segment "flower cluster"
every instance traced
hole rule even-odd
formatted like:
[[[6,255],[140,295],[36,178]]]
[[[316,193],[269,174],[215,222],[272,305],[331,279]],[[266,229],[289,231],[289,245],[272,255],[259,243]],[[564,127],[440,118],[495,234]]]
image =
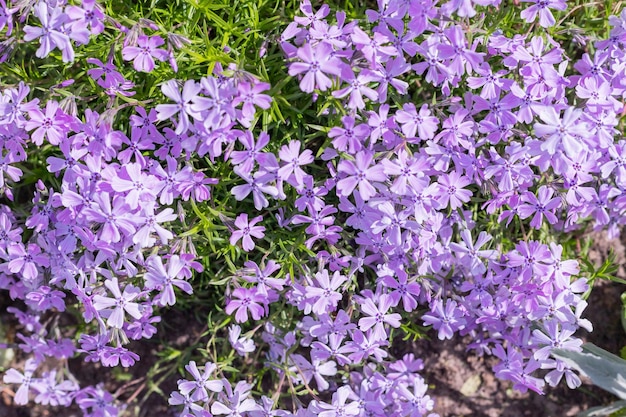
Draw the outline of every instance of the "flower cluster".
[[[81,387],[64,373],[41,365],[81,355],[106,367],[129,367],[140,359],[127,342],[153,337],[160,309],[177,304],[177,293],[193,294],[193,271],[202,272],[192,240],[178,231],[187,227],[185,216],[212,200],[212,189],[225,180],[229,196],[249,212],[219,212],[231,248],[246,256],[239,270],[223,281],[224,313],[237,322],[228,328],[227,340],[237,355],[262,354],[266,365],[280,380],[276,395],[255,398],[249,381],[233,381],[214,359],[199,367],[194,359],[185,368],[193,379],[180,379],[169,400],[182,416],[433,416],[434,402],[421,375],[424,363],[411,353],[395,359],[390,348],[398,333],[411,330],[412,322],[432,327],[440,340],[469,335],[474,352],[499,358],[493,372],[521,391],[542,392],[563,380],[573,389],[582,383],[574,371],[550,353],[554,349],[580,350],[579,327],[591,331],[591,323],[582,317],[589,284],[553,237],[590,225],[615,237],[626,220],[626,141],[616,138],[626,92],[626,13],[611,19],[612,35],[572,65],[559,44],[543,32],[509,38],[501,32],[473,35],[459,19],[475,17],[477,7],[495,9],[501,1],[380,0],[364,22],[347,21],[346,13],[323,5],[316,11],[308,0],[277,41],[286,59],[286,73],[297,80],[301,93],[322,107],[317,124],[326,136],[322,145],[299,138],[274,138],[259,119],[273,107],[270,84],[236,66],[219,64],[204,78],[163,81],[157,105],[134,99],[138,86],[124,76],[123,64],[148,74],[167,61],[172,72],[179,70],[172,51],[186,43],[176,36],[160,37],[159,26],[145,18],[129,29],[104,13],[104,9],[93,0],[74,6],[58,0],[39,0],[21,8],[9,8],[0,0],[0,31],[38,43],[37,58],[44,58],[58,49],[64,62],[75,60],[75,49],[108,30],[118,33],[120,60],[87,58],[87,75],[106,103],[105,109],[79,106],[73,96],[58,102],[53,95],[39,97],[24,83],[3,89],[0,96],[0,191],[11,202],[29,153],[52,148],[45,161],[49,184],[39,181],[34,190],[31,214],[24,215],[9,204],[0,206],[0,287],[27,309],[10,308],[22,325],[19,347],[30,356],[23,370],[9,369],[2,380],[17,385],[16,404],[78,405],[87,416],[115,416],[122,408],[102,386]],[[60,337],[41,316],[61,313],[76,299],[89,331],[71,338]],[[286,268],[267,248],[277,231],[303,236],[300,268]],[[566,9],[565,1],[530,1],[519,17],[547,28],[557,23],[552,12]],[[278,400],[282,387],[305,387],[312,400],[288,412]],[[525,232],[503,239],[492,223],[518,227]],[[206,165],[229,167],[223,179],[207,176]],[[414,89],[418,81],[434,99],[427,100]],[[50,90],[65,91],[74,81],[66,80]]]

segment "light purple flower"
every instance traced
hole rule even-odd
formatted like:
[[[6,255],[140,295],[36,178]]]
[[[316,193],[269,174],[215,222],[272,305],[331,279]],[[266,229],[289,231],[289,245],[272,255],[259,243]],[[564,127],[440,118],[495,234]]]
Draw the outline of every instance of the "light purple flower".
[[[582,340],[577,338],[571,338],[577,329],[577,327],[566,323],[561,323],[556,319],[549,319],[543,323],[543,330],[535,329],[532,333],[531,341],[541,346],[539,349],[535,350],[533,355],[535,359],[543,361],[549,358],[550,354],[553,349],[562,349],[581,352]]]
[[[365,331],[373,327],[372,337],[369,340],[387,340],[387,333],[384,326],[385,323],[395,328],[400,327],[401,316],[397,313],[387,313],[393,304],[393,300],[391,296],[387,294],[382,294],[379,298],[377,306],[371,298],[365,298],[360,307],[362,312],[368,316],[360,318],[358,323],[360,330]]]
[[[588,128],[579,120],[582,114],[582,110],[572,107],[568,107],[565,111],[562,118],[553,107],[543,107],[539,113],[540,118],[546,123],[534,123],[535,134],[539,137],[545,139],[541,146],[542,150],[547,151],[550,155],[554,155],[561,146],[569,157],[574,158],[585,148],[584,144],[579,138],[588,135]]]
[[[349,196],[358,185],[358,190],[361,197],[365,202],[378,193],[370,181],[377,182],[384,182],[387,178],[384,172],[383,166],[379,164],[371,166],[374,156],[371,151],[363,150],[356,154],[354,162],[347,160],[342,160],[338,166],[338,172],[347,174],[347,177],[340,179],[337,183],[337,191],[343,196]]]
[[[236,309],[235,320],[240,323],[247,322],[248,320],[248,310],[254,320],[259,320],[265,313],[264,305],[267,301],[267,297],[263,294],[259,293],[255,288],[251,289],[243,288],[237,288],[232,292],[232,297],[228,302],[225,311],[228,314],[232,314]]]
[[[242,239],[242,246],[245,252],[254,249],[255,244],[251,237],[261,239],[265,236],[264,232],[266,227],[260,226],[254,226],[259,222],[263,220],[263,216],[258,216],[254,218],[248,223],[248,213],[242,213],[237,218],[234,224],[239,228],[233,232],[230,238],[230,244],[235,245],[239,239]]]
[[[338,58],[333,55],[333,48],[329,43],[321,42],[314,47],[307,43],[297,50],[297,55],[303,62],[294,62],[289,65],[289,75],[293,76],[304,73],[306,73],[300,82],[300,88],[303,92],[312,93],[316,88],[322,91],[326,90],[332,86],[332,81],[326,74],[338,76],[340,75],[343,63]]]
[[[172,100],[176,104],[161,104],[156,106],[157,115],[157,119],[163,121],[171,119],[171,117],[178,113],[179,117],[175,132],[179,135],[185,132],[190,128],[191,124],[189,120],[189,116],[197,120],[201,120],[201,115],[194,110],[193,105],[193,101],[201,90],[201,86],[193,80],[187,80],[183,87],[182,94],[179,90],[176,80],[170,80],[161,85],[161,89],[164,95]]]
[[[454,210],[461,207],[463,203],[467,203],[470,199],[472,192],[463,188],[471,183],[471,181],[468,177],[461,175],[458,171],[454,171],[449,174],[445,174],[440,177],[438,181],[439,194],[438,202],[444,206],[449,205]]]
[[[346,404],[346,402],[352,393],[352,389],[348,386],[342,386],[334,393],[330,404],[325,402],[317,401],[314,402],[315,408],[320,409],[316,416],[323,417],[356,416],[360,414],[360,406],[358,401],[352,401]]]
[[[232,347],[236,350],[239,355],[243,356],[250,352],[254,352],[256,348],[254,342],[251,338],[245,337],[241,337],[241,327],[237,325],[230,325],[229,328],[229,341]]]
[[[422,105],[418,113],[414,103],[405,103],[403,109],[396,112],[395,121],[401,125],[402,131],[408,140],[416,137],[422,140],[426,140],[434,138],[438,125],[439,121],[436,117],[432,116],[427,104]]]
[[[25,31],[24,40],[29,41],[39,38],[40,45],[35,54],[38,58],[42,58],[46,56],[57,46],[63,52],[63,61],[68,62],[73,61],[74,57],[73,49],[69,37],[63,31],[62,25],[69,21],[69,16],[63,12],[63,7],[52,7],[51,10],[46,2],[40,1],[34,7],[34,13],[41,23],[42,28],[26,25],[23,30]]]
[[[438,337],[440,340],[451,339],[455,331],[458,330],[464,326],[464,320],[462,317],[463,313],[457,309],[457,302],[453,300],[448,299],[445,304],[440,300],[436,300],[431,308],[431,312],[422,316],[425,325],[433,325],[434,329],[438,330]]]
[[[32,383],[32,388],[39,393],[35,398],[36,403],[44,405],[57,406],[61,405],[66,407],[70,405],[72,401],[72,393],[79,389],[78,385],[74,382],[70,380],[63,380],[57,384],[57,370],[52,370],[45,373],[43,377]]]
[[[12,368],[6,371],[3,377],[3,382],[9,384],[20,384],[20,385],[15,394],[14,399],[15,404],[20,405],[24,405],[28,403],[28,394],[31,387],[36,380],[33,376],[34,372],[36,371],[38,366],[34,359],[28,359],[25,364],[23,374]]]
[[[248,83],[250,82],[240,82],[237,87],[239,93],[233,101],[233,106],[243,103],[242,108],[242,114],[243,118],[241,121],[246,127],[253,118],[256,112],[255,105],[263,109],[268,109],[270,106],[272,101],[270,96],[262,93],[270,88],[270,84],[262,82]]]
[[[139,308],[139,304],[133,301],[140,295],[140,289],[128,283],[124,288],[123,294],[120,289],[117,277],[114,278],[108,279],[104,282],[105,287],[112,293],[113,297],[95,295],[93,301],[94,308],[102,313],[110,314],[106,323],[111,327],[121,329],[123,326],[125,318],[124,319],[125,312],[129,314],[136,319],[140,319],[142,314]]]
[[[45,114],[38,109],[39,108],[29,111],[30,120],[25,125],[26,130],[34,130],[31,134],[31,140],[38,146],[42,146],[45,137],[52,145],[58,145],[66,139],[68,133],[72,127],[73,121],[71,117],[65,114],[59,106],[59,103],[53,100],[48,100],[46,104]]]
[[[520,218],[524,219],[529,217],[534,214],[530,224],[532,228],[540,229],[545,215],[550,224],[555,224],[558,220],[553,212],[561,206],[561,199],[558,197],[552,197],[554,193],[554,189],[547,186],[541,186],[538,191],[536,196],[531,192],[525,192],[522,197],[522,203],[518,208]]]
[[[191,361],[184,367],[194,378],[193,382],[184,379],[178,380],[178,389],[183,396],[189,396],[192,401],[205,401],[208,399],[209,395],[207,390],[214,392],[221,392],[224,386],[222,380],[210,379],[212,374],[216,371],[217,367],[214,363],[210,362],[205,363],[202,375],[198,369],[195,361]]]
[[[47,267],[50,265],[48,255],[42,252],[41,248],[36,244],[29,244],[26,248],[21,242],[16,244],[12,244],[8,246],[7,250],[10,260],[8,264],[8,269],[13,273],[21,273],[24,279],[32,281],[39,276],[38,266]]]
[[[378,76],[374,73],[368,70],[364,70],[357,75],[353,72],[352,68],[346,66],[343,69],[341,75],[341,79],[349,85],[341,89],[333,91],[332,95],[337,98],[342,98],[349,95],[348,108],[361,110],[365,107],[365,103],[363,99],[363,94],[372,101],[378,101],[378,94],[375,90],[368,86],[368,84],[378,79]]]
[[[177,302],[174,292],[174,285],[188,294],[192,294],[192,287],[182,276],[181,272],[186,265],[186,263],[180,259],[179,255],[173,255],[168,259],[167,266],[167,271],[160,256],[153,255],[148,258],[146,262],[146,266],[147,272],[144,277],[146,284],[146,288],[151,289],[156,289],[160,291],[159,295],[155,300],[157,304],[161,306],[173,305]]]
[[[562,0],[521,0],[522,2],[535,3],[521,12],[520,16],[528,22],[533,22],[536,18],[537,14],[539,14],[539,25],[545,28],[550,27],[555,25],[556,21],[550,9],[561,10],[566,10],[567,6],[566,1]]]
[[[328,270],[324,269],[323,270],[315,274],[315,285],[310,285],[306,287],[306,296],[315,302],[312,304],[312,310],[315,314],[319,315],[333,311],[336,309],[337,305],[341,300],[343,298],[341,293],[337,291],[341,285],[347,280],[347,277],[341,275],[339,271],[335,271],[331,280],[329,276]]]
[[[65,311],[65,304],[63,300],[66,296],[62,291],[54,290],[47,286],[42,286],[30,292],[26,295],[26,303],[32,308],[37,311],[45,311],[55,307],[60,312]]]
[[[308,149],[304,149],[300,154],[300,149],[303,144],[299,141],[290,141],[288,145],[283,145],[279,151],[279,157],[286,164],[279,168],[278,175],[284,180],[288,181],[292,174],[295,176],[295,185],[300,187],[306,174],[300,166],[312,163],[314,159],[312,151]]]
[[[145,35],[140,35],[137,39],[137,46],[125,46],[122,50],[122,56],[125,61],[133,60],[133,65],[136,70],[142,72],[151,72],[154,68],[155,64],[154,60],[155,58],[161,61],[165,61],[168,57],[167,51],[158,48],[166,42],[159,36],[155,36],[149,37]]]

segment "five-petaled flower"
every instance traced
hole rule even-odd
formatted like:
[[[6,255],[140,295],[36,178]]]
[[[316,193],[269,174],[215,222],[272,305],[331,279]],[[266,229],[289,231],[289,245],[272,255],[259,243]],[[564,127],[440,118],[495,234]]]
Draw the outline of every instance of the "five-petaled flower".
[[[239,239],[242,239],[242,246],[245,251],[251,251],[256,246],[252,238],[253,237],[260,239],[264,237],[265,227],[255,225],[264,219],[262,216],[258,216],[249,221],[248,220],[248,213],[241,213],[236,219],[234,223],[238,230],[234,230],[230,238],[230,244],[235,245]]]

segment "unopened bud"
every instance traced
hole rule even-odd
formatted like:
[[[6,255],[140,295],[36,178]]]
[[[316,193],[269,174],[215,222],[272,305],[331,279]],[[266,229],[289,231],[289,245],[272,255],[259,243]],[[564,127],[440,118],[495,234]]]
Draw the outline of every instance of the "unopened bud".
[[[168,41],[174,48],[179,49],[183,48],[183,47],[192,43],[190,39],[181,35],[173,33],[168,33],[167,35],[167,39]]]
[[[76,97],[73,95],[66,97],[60,101],[59,106],[63,112],[71,116],[76,117],[77,117],[78,114],[76,102]]]

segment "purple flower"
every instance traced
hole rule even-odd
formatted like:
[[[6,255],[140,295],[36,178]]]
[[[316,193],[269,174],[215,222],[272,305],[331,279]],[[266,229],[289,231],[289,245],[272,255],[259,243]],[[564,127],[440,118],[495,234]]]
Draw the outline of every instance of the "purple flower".
[[[410,156],[404,148],[397,152],[397,159],[383,159],[382,162],[385,174],[396,177],[390,189],[394,193],[401,196],[409,194],[409,189],[418,190],[422,190],[429,185],[429,178],[423,174],[430,168],[426,159],[424,158]]]
[[[53,290],[47,286],[42,286],[30,292],[26,295],[26,303],[32,308],[37,311],[45,311],[55,307],[60,312],[65,311],[65,304],[62,298],[65,298],[65,294],[61,291]]]
[[[351,39],[357,50],[360,51],[370,64],[372,67],[381,62],[385,62],[392,56],[396,56],[398,53],[397,49],[392,45],[383,46],[390,43],[390,39],[382,33],[378,31],[375,31],[372,38],[365,32],[357,26],[355,26],[351,35]]]
[[[63,61],[68,62],[73,61],[74,56],[70,38],[63,31],[62,25],[69,21],[69,16],[64,13],[62,7],[53,7],[50,9],[46,2],[38,2],[34,7],[34,13],[41,23],[42,27],[40,28],[27,25],[23,29],[25,33],[24,40],[29,41],[39,38],[40,46],[37,50],[35,55],[39,58],[45,57],[57,46],[63,53]]]
[[[83,0],[80,7],[71,5],[66,7],[65,10],[66,14],[72,19],[72,25],[75,26],[84,27],[89,26],[91,34],[98,35],[104,31],[104,21],[105,17],[104,14],[95,0]]]
[[[237,168],[234,168],[234,172],[245,180],[248,183],[243,185],[238,185],[232,188],[231,192],[237,201],[241,201],[252,192],[255,207],[258,211],[269,205],[269,202],[265,196],[267,194],[273,197],[278,197],[279,191],[275,186],[267,184],[270,181],[271,175],[257,172],[251,177],[250,176],[240,172]]]
[[[543,388],[545,384],[544,380],[536,377],[532,376],[533,372],[541,367],[541,363],[533,358],[531,358],[523,368],[511,373],[511,378],[514,383],[513,388],[523,393],[527,392],[529,388],[538,394],[543,395]]]
[[[337,333],[332,333],[328,335],[328,343],[323,343],[318,341],[311,343],[311,356],[312,360],[324,360],[335,359],[340,366],[343,366],[350,363],[350,359],[345,355],[351,352],[351,348],[343,344],[344,335]]]
[[[146,282],[146,289],[157,289],[161,292],[155,301],[159,306],[175,305],[176,299],[173,286],[175,286],[184,291],[188,294],[192,294],[192,287],[186,280],[180,278],[181,272],[186,265],[186,263],[180,259],[179,255],[173,255],[168,259],[167,270],[163,264],[160,256],[153,255],[148,258],[146,262],[146,266],[147,272],[144,278]]]
[[[234,390],[230,390],[230,385],[225,385],[226,395],[220,398],[221,401],[214,401],[211,405],[211,415],[225,415],[228,417],[238,417],[256,411],[260,411],[261,407],[251,398],[247,398],[250,394],[250,386],[243,381],[237,384]]]
[[[106,85],[121,84],[125,81],[123,75],[119,73],[116,66],[110,61],[105,64],[97,58],[87,58],[87,62],[91,64],[97,65],[97,68],[92,68],[87,70],[87,74],[93,79],[99,83],[100,83],[102,75],[104,77],[103,84]]]
[[[8,266],[9,271],[13,273],[21,273],[24,279],[32,281],[39,276],[38,266],[47,267],[50,265],[48,256],[44,253],[42,253],[41,248],[36,244],[28,244],[27,248],[24,247],[22,243],[8,245],[7,251],[10,259]]]
[[[235,298],[232,298],[228,301],[225,311],[228,314],[232,314],[236,309],[235,320],[240,323],[248,321],[248,310],[255,321],[258,320],[265,314],[265,310],[264,306],[268,298],[263,294],[259,293],[255,288],[251,289],[243,288],[236,288],[231,295]]]
[[[434,329],[438,330],[438,337],[440,340],[451,339],[455,331],[464,327],[463,311],[457,308],[457,302],[453,300],[448,299],[445,304],[445,309],[443,302],[439,300],[435,300],[430,312],[422,316],[425,325],[433,325]]]
[[[369,83],[377,80],[378,76],[374,73],[364,69],[357,77],[351,68],[346,66],[342,70],[341,79],[349,85],[342,89],[333,91],[332,95],[337,98],[341,98],[349,96],[348,106],[352,109],[357,109],[361,110],[365,107],[365,103],[363,100],[363,95],[373,101],[378,100],[378,93],[373,89],[367,86]]]
[[[148,150],[152,150],[155,148],[153,140],[148,135],[148,129],[147,125],[145,128],[133,126],[131,129],[131,138],[123,137],[122,140],[123,144],[127,146],[124,150],[120,151],[117,156],[118,160],[123,164],[127,164],[133,159],[143,165],[145,165],[145,158],[142,151]],[[153,128],[155,126],[149,125]]]
[[[120,346],[116,347],[105,346],[102,351],[100,359],[103,366],[110,367],[116,367],[120,364],[124,367],[128,367],[133,366],[135,362],[139,360],[139,356],[133,352],[125,348]]]
[[[39,404],[55,406],[61,405],[66,407],[70,405],[72,401],[72,393],[79,389],[78,385],[74,382],[69,380],[63,380],[59,383],[57,383],[57,370],[52,370],[43,374],[43,377],[32,383],[32,388],[39,393],[35,398],[35,402]]]
[[[248,271],[243,277],[248,282],[256,283],[258,292],[262,294],[266,294],[273,289],[273,290],[282,291],[283,287],[286,283],[286,279],[272,278],[271,275],[282,267],[273,260],[269,260],[262,270],[254,261],[246,261],[244,264]]]
[[[183,409],[178,416],[185,417],[208,417],[208,411],[204,410],[202,406],[194,402],[188,395],[184,396],[177,391],[171,392],[168,404],[173,406],[176,405],[183,405]]]
[[[318,11],[314,13],[310,0],[303,0],[300,4],[300,10],[306,17],[295,16],[294,21],[300,25],[305,26],[309,26],[315,22],[324,21],[324,18],[330,13],[330,8],[327,4],[323,4]]]
[[[526,281],[530,281],[534,273],[539,279],[544,281],[549,279],[552,261],[552,254],[546,245],[536,241],[522,241],[517,244],[514,251],[508,252],[508,265],[514,267],[522,267],[518,273],[520,277]]]
[[[496,250],[480,250],[481,247],[492,239],[491,235],[484,231],[481,231],[475,243],[473,243],[470,230],[464,228],[460,234],[463,241],[462,243],[458,243],[452,242],[449,247],[454,250],[455,255],[460,258],[461,264],[468,268],[472,275],[480,275],[485,273],[487,269],[481,258],[491,259],[495,259],[498,253]]]
[[[382,294],[379,298],[377,306],[372,299],[366,297],[361,305],[361,311],[369,317],[361,317],[358,323],[359,327],[363,332],[373,327],[373,331],[370,340],[387,340],[387,333],[384,326],[385,322],[395,328],[400,327],[401,316],[397,313],[387,313],[393,303],[393,298],[387,294]]]
[[[343,117],[342,120],[343,127],[334,126],[329,132],[328,136],[333,139],[332,144],[339,152],[347,152],[353,155],[362,149],[364,143],[370,132],[368,125],[361,123],[355,126],[355,121],[354,117],[348,115]]]
[[[439,197],[438,202],[444,206],[449,205],[454,210],[461,207],[463,203],[467,203],[470,199],[472,192],[463,188],[471,183],[471,180],[467,177],[461,175],[458,171],[454,171],[449,174],[445,174],[440,177],[438,181],[439,193]]]
[[[442,127],[442,131],[435,137],[435,141],[442,139],[445,146],[454,146],[461,145],[465,148],[469,148],[471,143],[471,136],[473,136],[475,124],[471,117],[467,121],[466,119],[469,114],[468,110],[461,108],[443,122]]]
[[[315,211],[321,210],[325,204],[322,197],[328,193],[325,187],[318,187],[314,186],[314,178],[310,175],[306,175],[303,179],[302,184],[297,188],[298,194],[301,196],[295,200],[294,205],[298,210],[303,211],[308,207],[310,207]]]
[[[192,401],[206,401],[209,396],[207,389],[213,392],[221,392],[223,389],[223,381],[209,379],[218,367],[213,362],[206,362],[202,374],[200,374],[195,361],[190,361],[189,364],[185,365],[185,369],[194,377],[193,381],[182,379],[178,381],[178,389],[183,396],[189,396]]]
[[[468,74],[479,67],[483,60],[484,53],[478,53],[467,47],[467,41],[464,30],[458,24],[444,29],[443,33],[449,41],[449,44],[443,43],[438,45],[441,58],[450,60],[447,64],[452,73],[459,76],[463,75],[466,70]]]
[[[249,83],[247,82],[240,82],[237,87],[239,93],[233,101],[233,106],[243,103],[242,110],[243,119],[241,121],[246,127],[253,118],[256,112],[255,105],[263,109],[268,109],[272,101],[270,95],[260,93],[267,90],[270,88],[270,84],[262,82]]]
[[[426,394],[428,386],[421,377],[416,377],[412,379],[413,390],[409,390],[409,386],[402,384],[398,384],[397,392],[400,394],[405,401],[402,401],[402,407],[403,415],[410,416],[421,416],[425,415],[434,408],[434,401],[430,396]]]
[[[331,226],[334,222],[335,217],[330,215],[337,212],[336,208],[332,206],[323,206],[318,213],[310,208],[308,209],[310,216],[298,215],[293,216],[291,223],[296,224],[310,223],[310,224],[305,231],[311,235],[318,235],[326,229],[326,226]]]
[[[141,201],[144,205],[147,202],[154,201],[164,184],[156,177],[152,175],[144,173],[139,163],[129,163],[122,167],[111,180],[111,188],[118,193],[122,193],[126,192],[125,201],[133,210],[138,208]],[[106,204],[102,198],[101,203]]]
[[[549,319],[543,323],[543,331],[539,329],[533,329],[531,341],[542,347],[534,351],[533,355],[535,359],[543,361],[549,358],[550,354],[553,349],[562,349],[581,352],[582,340],[577,338],[570,338],[578,328],[566,323],[560,324],[558,319]]]
[[[320,417],[358,416],[361,413],[360,406],[358,401],[353,401],[347,404],[348,397],[353,393],[352,389],[348,386],[342,386],[333,394],[331,404],[319,401],[314,401],[315,409],[320,410],[315,414]]]
[[[247,130],[238,136],[238,140],[246,149],[242,151],[234,151],[230,153],[230,161],[237,166],[238,172],[245,175],[249,175],[252,171],[256,162],[263,166],[268,161],[266,155],[262,150],[270,141],[269,135],[265,132],[260,133],[256,142],[255,141],[251,131]]]
[[[31,134],[31,140],[38,146],[42,146],[45,137],[52,145],[58,145],[66,139],[68,131],[73,124],[72,118],[64,113],[62,109],[59,107],[59,103],[53,100],[48,100],[46,104],[45,114],[41,112],[38,108],[28,112],[30,119],[25,125],[26,130],[31,130],[36,129]]]
[[[161,322],[161,316],[152,316],[152,312],[150,308],[147,308],[144,312],[141,318],[127,325],[125,329],[131,339],[138,340],[142,338],[150,339],[154,335],[157,333],[157,328],[151,324]]]
[[[441,6],[442,13],[446,16],[451,16],[455,11],[459,17],[472,17],[476,15],[476,12],[474,8],[472,3],[474,2],[479,4],[483,4],[482,2],[475,0],[450,0]]]
[[[113,406],[114,399],[112,395],[103,389],[103,384],[99,384],[95,387],[87,387],[79,392],[76,398],[76,402],[84,413],[88,413],[87,409],[91,409],[88,414],[97,417],[114,417],[118,415],[120,411],[114,404]]]
[[[343,196],[349,196],[358,185],[358,190],[361,197],[365,202],[377,194],[376,190],[370,181],[384,182],[387,178],[382,165],[378,165],[370,166],[374,156],[372,152],[366,150],[362,150],[355,155],[355,162],[347,160],[342,160],[338,166],[338,172],[348,175],[337,182],[337,191]]]
[[[295,186],[300,186],[306,173],[302,170],[301,166],[312,163],[314,159],[312,151],[308,149],[303,150],[300,154],[301,142],[299,141],[290,141],[288,145],[283,145],[279,152],[280,159],[286,163],[278,171],[278,175],[284,180],[288,181],[292,173],[295,178]]]
[[[21,384],[15,394],[14,399],[15,404],[20,405],[24,405],[28,403],[28,394],[31,387],[36,379],[32,377],[38,366],[34,359],[28,359],[25,364],[23,374],[12,368],[6,371],[3,377],[3,382],[9,384]]]
[[[539,25],[545,28],[550,27],[555,25],[556,21],[550,9],[561,10],[567,10],[567,3],[563,0],[522,0],[521,2],[536,3],[522,11],[520,16],[528,22],[533,22],[536,18],[537,14],[539,14]]]
[[[342,294],[336,291],[348,278],[339,273],[339,271],[334,272],[333,276],[331,281],[328,271],[325,269],[315,274],[315,279],[316,285],[310,285],[306,287],[306,297],[314,301],[312,306],[312,310],[315,314],[320,315],[335,310],[337,305],[342,300]]]
[[[396,112],[395,121],[399,123],[405,136],[409,141],[417,136],[419,139],[424,140],[433,139],[435,135],[439,121],[436,117],[432,116],[427,104],[422,105],[418,113],[414,104],[412,103],[405,103],[403,109]]]
[[[99,295],[94,295],[94,307],[102,313],[108,314],[107,324],[112,327],[122,329],[124,322],[124,313],[126,312],[136,319],[140,319],[142,314],[139,308],[139,304],[133,301],[140,295],[139,289],[130,284],[125,285],[123,293],[121,293],[117,277],[105,280],[104,284],[109,291],[113,294],[113,297],[107,297]]]
[[[173,233],[163,227],[160,223],[170,222],[176,219],[177,217],[172,208],[168,207],[155,214],[155,209],[158,205],[155,203],[148,203],[142,208],[141,215],[143,216],[143,220],[138,222],[138,228],[132,239],[133,243],[138,244],[141,248],[152,247],[156,242],[156,238],[152,237],[152,233],[156,233],[160,240],[161,244],[165,245],[169,240],[173,238]]]
[[[308,384],[313,377],[315,379],[317,386],[320,391],[328,390],[330,386],[329,382],[323,376],[333,376],[337,374],[336,363],[333,361],[323,361],[320,359],[314,359],[310,362],[300,354],[293,354],[289,357],[295,365],[289,369],[296,374],[296,380],[303,381]]]
[[[293,76],[299,74],[306,73],[300,82],[300,87],[303,92],[311,93],[317,88],[323,92],[332,86],[332,81],[326,74],[338,76],[340,75],[343,63],[337,57],[333,56],[333,48],[329,43],[323,42],[313,47],[308,43],[298,49],[297,55],[303,62],[294,62],[289,65],[289,75]]]
[[[233,232],[230,238],[230,244],[235,245],[239,239],[242,239],[242,246],[245,252],[254,249],[255,244],[251,237],[261,239],[265,236],[264,232],[266,227],[260,226],[254,226],[259,222],[263,220],[263,216],[258,216],[254,218],[248,223],[248,213],[242,213],[237,218],[234,224],[239,228]]]
[[[115,243],[120,241],[123,236],[133,236],[135,232],[136,228],[137,217],[130,214],[130,207],[123,197],[116,195],[113,200],[113,205],[111,202],[109,193],[101,192],[93,195],[94,203],[83,211],[86,220],[96,222],[102,224],[99,234],[100,240],[110,243]]]
[[[411,70],[411,65],[404,60],[404,56],[389,60],[386,64],[386,66],[379,66],[375,72],[380,76],[379,83],[377,90],[379,103],[383,103],[387,101],[387,93],[390,84],[400,95],[406,95],[409,84],[405,81],[401,80],[399,76]]]
[[[237,352],[239,355],[243,356],[248,353],[255,351],[256,347],[253,340],[247,337],[240,337],[241,333],[241,327],[237,325],[230,325],[229,328],[229,336],[228,338],[231,345]]]
[[[358,329],[353,331],[352,336],[352,341],[349,341],[346,345],[349,349],[350,353],[348,357],[354,363],[358,363],[367,358],[373,356],[377,362],[382,362],[383,358],[387,357],[388,355],[387,351],[381,348],[388,345],[388,341],[383,339],[376,339],[369,331],[367,335]]]
[[[11,8],[7,7],[5,0],[0,0],[0,31],[6,26],[7,27],[6,36],[7,38],[11,35],[13,28],[13,19],[12,14],[19,10],[16,8]]]
[[[550,155],[554,155],[561,146],[569,157],[573,158],[583,151],[585,144],[578,138],[588,135],[588,128],[582,123],[578,122],[582,114],[582,110],[572,107],[568,107],[561,118],[557,112],[553,107],[543,107],[539,113],[540,118],[546,123],[534,123],[534,129],[537,136],[545,139],[541,146],[542,150],[547,151]]]
[[[193,101],[201,90],[201,85],[192,80],[187,80],[183,87],[182,93],[179,91],[176,80],[170,80],[160,86],[164,95],[176,103],[174,104],[161,104],[156,106],[157,115],[157,119],[163,121],[171,119],[171,117],[178,113],[179,115],[177,126],[175,132],[179,135],[187,131],[191,125],[189,120],[189,116],[197,120],[201,120],[201,115],[194,110],[192,105]]]
[[[154,68],[155,64],[154,59],[155,58],[163,62],[168,58],[168,52],[162,49],[158,49],[158,47],[164,44],[164,40],[159,36],[155,36],[149,37],[145,35],[140,35],[137,39],[137,46],[125,46],[122,50],[122,56],[125,61],[133,60],[133,65],[136,70],[142,72],[151,72]]]
[[[531,192],[525,192],[522,197],[522,201],[523,203],[518,206],[518,211],[520,218],[524,219],[534,215],[530,223],[530,225],[536,229],[540,229],[543,222],[544,215],[550,224],[555,224],[558,220],[553,211],[554,211],[561,206],[561,197],[555,197],[553,199],[554,190],[550,187],[544,185],[540,187],[537,193],[537,197]]]
[[[452,71],[449,67],[445,65],[438,48],[438,44],[434,37],[430,36],[422,44],[418,46],[418,51],[425,59],[425,61],[414,64],[412,68],[418,75],[422,75],[426,71],[425,80],[435,85],[439,85],[451,76]]]
[[[398,305],[400,301],[402,301],[404,310],[410,312],[417,308],[418,302],[416,298],[421,294],[421,286],[416,282],[408,282],[408,274],[403,270],[396,271],[397,279],[392,276],[388,275],[382,278],[381,281],[384,285],[392,290],[389,294],[393,306]]]

